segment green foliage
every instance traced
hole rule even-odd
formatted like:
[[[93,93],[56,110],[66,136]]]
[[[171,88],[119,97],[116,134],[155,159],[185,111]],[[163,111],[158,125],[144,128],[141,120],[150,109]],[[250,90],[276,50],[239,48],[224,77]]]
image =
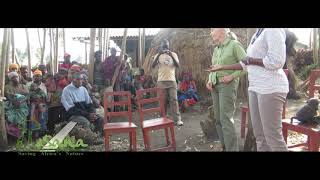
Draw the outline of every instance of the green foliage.
[[[299,78],[303,80],[306,80],[308,77],[311,71],[317,68],[317,64],[313,64],[309,65],[302,69],[302,70],[298,75]]]

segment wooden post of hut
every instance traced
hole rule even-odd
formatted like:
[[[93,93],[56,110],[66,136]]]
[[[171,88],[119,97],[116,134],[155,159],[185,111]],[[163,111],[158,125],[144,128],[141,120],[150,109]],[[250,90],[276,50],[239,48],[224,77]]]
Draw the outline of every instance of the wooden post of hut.
[[[142,65],[144,63],[145,55],[145,28],[143,28],[142,35],[142,49],[141,47],[142,51],[142,56],[140,57],[142,57],[141,61]]]
[[[313,28],[313,53],[314,65],[315,63],[318,67],[319,66],[319,62],[318,51],[318,44],[317,46],[318,42],[317,37],[318,31],[317,33],[317,28]]]
[[[66,47],[65,34],[65,28],[62,29],[63,35],[63,43],[64,53],[66,53]]]
[[[44,55],[45,51],[46,37],[46,28],[44,28],[43,31],[44,31],[43,38],[43,45],[41,55],[41,64],[44,64]]]
[[[28,76],[31,77],[31,55],[30,44],[29,37],[29,33],[27,28],[25,28],[26,35],[27,41],[27,45],[28,59]]]
[[[14,35],[14,30],[15,29],[11,28],[11,38],[12,52],[12,63],[15,63],[15,50]]]
[[[59,38],[58,30],[60,29],[56,28],[55,41],[55,51],[54,66],[55,72],[58,72],[58,52]]]
[[[139,28],[139,32],[138,47],[138,56],[136,64],[137,67],[139,67],[143,64],[141,62],[142,60],[142,33],[141,28]]]
[[[0,80],[1,90],[0,88],[1,93],[0,98],[5,97],[4,96],[4,92],[5,78],[5,59],[6,53],[3,53],[7,51],[8,45],[7,47],[8,35],[8,28],[4,28],[4,32],[3,36],[2,47],[1,59],[0,66]],[[4,110],[3,101],[0,99],[0,150],[6,150],[8,146],[7,135],[5,124]]]
[[[8,69],[9,63],[10,65],[10,59],[9,61],[10,57],[9,59],[10,51],[11,36],[11,32],[9,28],[7,31],[8,31],[7,34],[8,32],[7,37],[7,48],[5,52],[6,56],[5,54],[5,63],[6,61],[5,67],[6,72]]]
[[[107,28],[106,37],[106,41],[105,39],[106,43],[106,46],[104,50],[105,50],[104,59],[106,59],[109,55],[109,38],[110,40],[109,28]]]
[[[52,55],[53,37],[52,28],[47,29],[49,30],[50,45],[50,70],[53,75],[55,74],[54,69],[53,56]]]
[[[96,34],[96,30],[95,28],[91,28],[90,31],[90,45],[89,62],[89,81],[92,85],[93,83],[93,79],[94,57],[95,43],[96,37],[95,39]]]

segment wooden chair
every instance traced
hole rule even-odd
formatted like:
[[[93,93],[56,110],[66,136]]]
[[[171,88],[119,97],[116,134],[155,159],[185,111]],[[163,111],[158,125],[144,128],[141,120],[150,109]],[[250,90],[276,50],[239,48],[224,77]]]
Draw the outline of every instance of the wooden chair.
[[[123,91],[120,91],[116,92],[106,92],[104,95],[104,100],[105,122],[104,128],[105,144],[105,150],[109,152],[109,139],[112,133],[129,133],[130,146],[130,150],[132,151],[136,151],[136,129],[137,127],[132,121],[131,93],[129,92]],[[113,112],[109,112],[108,109],[109,106],[113,107],[116,106],[124,106],[122,105],[126,105],[128,106],[127,111]],[[127,116],[128,118],[128,122],[119,122],[111,123],[110,121],[111,117],[115,117],[113,116]],[[108,100],[109,96],[113,96],[111,97],[118,96],[127,97],[127,101],[122,101],[114,102],[116,101],[109,102]]]
[[[174,122],[170,119],[166,117],[164,106],[164,97],[163,90],[158,88],[149,88],[151,89],[138,90],[137,93],[137,99],[138,109],[140,116],[140,121],[143,133],[144,144],[147,151],[158,151],[171,150],[175,151],[176,149],[176,144],[174,130]],[[151,150],[150,135],[150,131],[154,130],[158,130],[160,129],[164,129],[166,138],[167,146],[156,149]],[[145,120],[145,115],[148,114],[153,113],[155,112],[159,112],[162,117],[148,120]],[[159,105],[159,106],[155,108],[143,108],[144,104],[149,103],[153,103],[158,101]],[[156,92],[157,96],[152,98],[144,99],[143,94],[146,93],[153,93]],[[171,136],[171,142],[170,144],[169,135],[169,130],[170,128]]]
[[[284,119],[282,122],[283,129],[282,127],[282,129],[284,138],[287,144],[288,132],[288,130],[297,132],[308,136],[307,142],[291,146],[288,146],[288,148],[293,148],[301,146],[306,146],[308,147],[308,151],[319,151],[320,141],[320,127],[318,126],[320,125],[308,123],[310,124],[304,124],[299,121],[294,119],[291,123],[291,120],[289,119]]]
[[[308,85],[309,97],[309,99],[314,97],[314,93],[317,89],[319,92],[320,88],[320,85],[316,85],[316,83],[315,83],[318,77],[319,79],[320,75],[320,69],[315,69],[317,70],[312,70],[310,74],[310,81]]]
[[[247,126],[247,113],[249,110],[248,105],[245,105],[240,108],[241,110],[241,121],[240,134],[241,138],[244,138],[245,136],[245,130]],[[285,114],[286,116],[286,106],[287,102],[286,100],[283,106],[282,119],[285,119],[286,118]],[[287,77],[288,77],[288,73],[289,73],[288,69],[283,69]]]

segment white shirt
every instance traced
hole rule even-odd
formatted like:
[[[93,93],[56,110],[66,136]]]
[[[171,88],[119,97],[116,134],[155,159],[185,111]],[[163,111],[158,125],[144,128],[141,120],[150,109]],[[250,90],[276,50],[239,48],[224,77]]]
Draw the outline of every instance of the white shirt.
[[[256,37],[255,33],[252,38],[247,50],[247,56],[254,58],[262,59],[265,67],[262,67],[254,65],[250,65],[246,66],[242,63],[241,64],[248,72],[249,87],[248,90],[256,92],[260,94],[285,93],[289,93],[289,85],[287,77],[285,73],[282,69],[285,63],[286,59],[286,47],[285,43],[286,37],[284,29],[280,28],[265,28],[257,39],[252,43],[252,40]]]
[[[159,62],[158,67],[159,65],[158,74],[158,81],[176,81],[175,72],[176,67],[175,66],[173,60],[169,55],[165,53],[166,54],[161,54],[159,57]],[[179,64],[179,60],[178,57],[176,53],[172,52],[172,55]],[[158,55],[158,54],[154,57],[156,58]]]
[[[61,102],[63,105],[66,111],[75,106],[75,103],[81,102],[85,102],[87,104],[93,103],[90,97],[86,88],[82,86],[81,86],[78,88],[73,85],[73,83],[70,83],[69,85],[64,88],[61,97]]]

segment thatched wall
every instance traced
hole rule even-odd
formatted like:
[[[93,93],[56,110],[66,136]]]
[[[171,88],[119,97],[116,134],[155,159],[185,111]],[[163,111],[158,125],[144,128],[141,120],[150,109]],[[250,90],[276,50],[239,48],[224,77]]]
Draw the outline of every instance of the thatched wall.
[[[152,57],[155,55],[160,44],[160,41],[165,38],[169,40],[171,45],[171,50],[177,53],[181,64],[181,68],[178,72],[184,71],[188,71],[192,72],[193,76],[197,83],[198,88],[201,94],[206,94],[208,93],[205,88],[205,84],[208,78],[208,73],[203,71],[211,65],[211,61],[212,53],[214,48],[212,40],[210,34],[210,28],[186,28],[182,29],[178,28],[170,28],[166,29],[162,29],[154,39],[152,43],[151,47],[145,59],[143,66],[145,70],[146,74],[150,74],[156,78],[157,69],[151,70]],[[230,29],[238,36],[238,40],[246,47],[247,43],[247,29],[243,28]]]

